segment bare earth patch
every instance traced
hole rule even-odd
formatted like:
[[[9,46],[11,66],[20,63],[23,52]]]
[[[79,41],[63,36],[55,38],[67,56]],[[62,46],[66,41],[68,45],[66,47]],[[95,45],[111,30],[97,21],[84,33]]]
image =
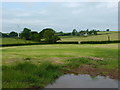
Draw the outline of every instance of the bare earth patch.
[[[103,60],[103,58],[94,57],[86,56],[82,56],[80,57],[65,57],[62,59],[69,59],[82,58],[87,58],[93,60]],[[50,59],[53,60],[54,60],[53,63],[58,64],[64,64],[63,60],[62,62],[61,59],[62,58],[55,57]]]
[[[64,64],[64,62],[60,61],[54,61],[55,64]]]
[[[105,76],[109,76],[110,78],[118,80],[119,79],[120,81],[120,77],[118,77],[118,69],[114,68],[115,69],[106,69],[98,68],[94,68],[89,65],[83,65],[78,68],[75,68],[69,71],[65,72],[66,73],[82,74],[88,74],[92,76],[97,76],[98,75]]]
[[[88,56],[82,56],[83,58],[87,58],[93,60],[103,60],[103,58],[94,57]]]

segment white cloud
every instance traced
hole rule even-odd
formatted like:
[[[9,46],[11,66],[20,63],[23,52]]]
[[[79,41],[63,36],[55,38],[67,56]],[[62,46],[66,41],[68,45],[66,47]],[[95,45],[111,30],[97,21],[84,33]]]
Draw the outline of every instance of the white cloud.
[[[36,24],[45,24],[50,22],[43,20],[31,19],[18,19],[14,18],[16,19],[11,19],[13,20],[9,19],[10,20],[6,19],[6,21],[4,18],[3,23],[12,24],[31,24],[29,25]]]
[[[2,0],[2,2],[118,2],[120,0]]]
[[[117,8],[118,7],[118,3],[109,2],[108,4],[107,2],[107,6],[108,8],[112,8],[116,7]]]
[[[6,31],[6,32],[11,30],[12,29],[16,30],[16,25],[20,25],[22,29],[23,28],[27,26],[28,27],[35,30],[40,30],[41,28],[50,27],[54,28],[59,31],[60,30],[65,31],[69,31],[75,28],[80,30],[81,29],[85,29],[90,28],[90,29],[94,28],[103,29],[101,30],[108,28],[108,27],[113,30],[113,29],[116,30],[117,28],[117,10],[116,3],[97,3],[99,2],[94,3],[90,2],[84,3],[58,3],[56,2],[52,3],[47,3],[50,5],[43,5],[46,3],[41,3],[35,4],[35,8],[29,8],[29,7],[29,3],[22,4],[26,5],[28,6],[24,8],[17,6],[19,7],[18,11],[17,9],[7,7],[5,11],[4,9],[3,16],[4,23],[3,21],[3,30]],[[11,14],[11,11],[15,11],[13,12]],[[30,3],[31,6],[33,4],[31,3]],[[40,5],[43,4],[42,6]]]
[[[66,7],[75,8],[77,7],[81,7],[79,6],[83,5],[77,2],[70,2],[63,5]]]
[[[107,8],[118,8],[118,2],[107,2],[109,3],[105,3],[99,4],[95,7],[100,8],[104,8],[102,7]]]

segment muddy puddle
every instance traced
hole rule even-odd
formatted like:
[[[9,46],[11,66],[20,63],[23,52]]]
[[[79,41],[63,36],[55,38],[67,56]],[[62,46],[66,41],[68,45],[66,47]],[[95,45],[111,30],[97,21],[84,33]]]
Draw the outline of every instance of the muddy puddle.
[[[53,83],[46,86],[45,88],[118,88],[118,80],[110,79],[109,77],[105,77],[101,76],[92,77],[89,75],[85,75],[77,74],[79,75],[70,74],[66,74],[60,77]]]

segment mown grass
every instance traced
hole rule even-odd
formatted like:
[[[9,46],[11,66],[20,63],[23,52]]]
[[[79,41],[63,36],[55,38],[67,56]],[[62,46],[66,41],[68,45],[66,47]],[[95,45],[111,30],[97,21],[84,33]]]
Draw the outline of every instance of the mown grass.
[[[63,42],[76,41],[107,41],[108,40],[108,36],[110,36],[110,40],[118,40],[118,35],[120,32],[115,31],[112,31],[108,32],[99,32],[97,33],[101,35],[93,35],[85,37],[83,36],[63,36],[59,37],[61,38],[60,42],[65,41]]]
[[[0,38],[0,44],[18,44],[31,43],[37,43],[32,41],[20,39],[14,38]]]
[[[106,60],[110,60],[117,61],[118,59],[118,44],[112,44],[98,45],[100,44],[96,45],[70,45],[66,44],[62,45],[61,43],[61,45],[57,45],[57,44],[52,45],[48,44],[50,45],[46,45],[24,46],[8,47],[3,47],[2,50],[2,57],[3,55],[2,59],[3,65],[10,65],[16,63],[16,61],[18,62],[22,62],[26,60],[26,58],[29,58],[31,62],[38,64],[39,62],[47,60],[50,61],[54,62],[55,61],[63,61],[65,59],[74,58],[84,56],[89,56],[103,58]]]

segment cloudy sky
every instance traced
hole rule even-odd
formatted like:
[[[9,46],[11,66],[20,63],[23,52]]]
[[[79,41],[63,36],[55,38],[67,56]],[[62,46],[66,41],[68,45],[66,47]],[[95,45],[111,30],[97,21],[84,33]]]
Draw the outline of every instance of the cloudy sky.
[[[57,31],[71,32],[73,29],[77,29],[79,32],[80,30],[93,29],[105,30],[108,28],[113,31],[118,30],[117,26],[118,22],[118,10],[117,1],[116,3],[110,2],[64,2],[66,3],[60,2],[4,2],[2,5],[2,32],[18,31],[20,32],[25,27],[29,28],[35,31],[40,31],[45,28],[50,27],[48,28],[52,28]]]

